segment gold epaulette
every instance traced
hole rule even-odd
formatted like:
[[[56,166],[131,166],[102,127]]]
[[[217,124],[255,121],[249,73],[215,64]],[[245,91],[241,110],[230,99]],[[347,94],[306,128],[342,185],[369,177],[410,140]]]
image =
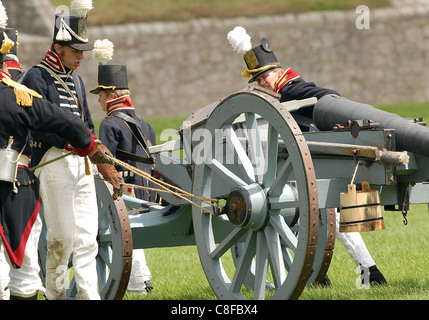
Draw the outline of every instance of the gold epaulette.
[[[21,106],[27,107],[31,107],[33,103],[33,97],[39,98],[43,98],[40,94],[33,90],[28,88],[27,87],[8,78],[4,77],[2,80],[3,84],[4,83],[15,90],[14,91],[16,98],[16,103]]]

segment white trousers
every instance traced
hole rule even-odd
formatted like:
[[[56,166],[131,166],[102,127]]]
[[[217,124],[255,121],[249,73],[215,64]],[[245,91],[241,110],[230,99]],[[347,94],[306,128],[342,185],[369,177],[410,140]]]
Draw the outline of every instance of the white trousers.
[[[146,286],[143,282],[148,281],[151,279],[151,273],[149,268],[146,262],[144,251],[143,249],[134,249],[132,259],[132,266],[128,285],[126,290],[133,291],[143,291]],[[129,196],[135,197],[135,194],[133,190],[126,189],[124,193]],[[128,210],[132,210],[136,208],[127,207]]]
[[[143,281],[147,281],[151,279],[151,274],[149,269],[146,263],[144,251],[143,249],[134,249],[133,252],[132,263],[132,267],[128,285],[126,290],[135,291],[143,291],[146,287]]]
[[[337,239],[341,241],[344,245],[345,249],[349,254],[357,266],[361,265],[366,268],[376,265],[370,254],[359,232],[346,232],[348,233],[339,232],[340,214],[336,208],[336,235]]]
[[[48,233],[46,270],[46,297],[50,300],[56,300],[65,299],[65,290],[67,286],[66,272],[70,254],[73,254],[73,272],[75,277],[79,300],[96,300],[100,299],[97,286],[96,256],[98,252],[98,245],[96,239],[98,231],[98,212],[94,179],[93,175],[86,175],[84,159],[76,155],[72,155],[56,161],[41,168],[39,177],[40,181],[40,189],[44,210],[44,217]],[[44,157],[45,162],[65,154],[65,151],[55,148],[51,148]]]
[[[38,251],[38,243],[40,234],[42,227],[42,222],[39,216],[38,216],[33,226],[26,245],[23,262],[21,268],[17,269],[13,268],[2,243],[0,238],[0,300],[8,300],[10,296],[10,293],[15,296],[26,297],[34,296],[38,291],[44,291],[41,280],[39,276]]]

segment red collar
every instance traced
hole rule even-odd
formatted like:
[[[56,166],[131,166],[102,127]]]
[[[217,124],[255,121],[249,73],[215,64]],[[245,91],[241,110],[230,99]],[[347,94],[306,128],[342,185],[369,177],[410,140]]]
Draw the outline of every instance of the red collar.
[[[5,78],[10,79],[8,80],[12,80],[11,77],[11,75],[7,72],[1,69],[0,70],[0,81],[4,79]]]
[[[43,62],[49,66],[52,69],[58,73],[67,73],[67,71],[60,56],[50,50],[49,50],[43,60]]]
[[[6,61],[7,68],[11,70],[21,70],[21,66],[19,62],[14,60],[10,60]]]
[[[114,111],[128,109],[134,109],[134,108],[132,104],[131,99],[129,95],[125,95],[120,97],[110,100],[106,102],[106,109],[107,115],[109,115]]]
[[[287,82],[295,79],[300,77],[298,73],[293,70],[292,68],[288,68],[280,78],[276,81],[275,86],[275,91],[278,93],[283,87],[286,83]]]

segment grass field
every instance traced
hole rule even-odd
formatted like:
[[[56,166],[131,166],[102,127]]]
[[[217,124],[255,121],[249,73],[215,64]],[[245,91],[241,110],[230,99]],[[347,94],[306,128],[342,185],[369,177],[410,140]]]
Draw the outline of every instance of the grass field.
[[[372,256],[388,282],[388,286],[374,287],[367,289],[358,289],[356,285],[357,274],[355,265],[341,243],[337,239],[333,259],[328,274],[333,284],[331,288],[306,288],[300,298],[304,300],[376,300],[429,299],[429,275],[426,271],[429,267],[429,255],[427,251],[429,241],[426,235],[429,227],[429,216],[426,205],[413,206],[409,213],[408,226],[403,225],[401,213],[384,212],[386,229],[381,231],[362,233],[365,242]],[[127,295],[125,299],[166,300],[211,300],[216,298],[209,285],[202,270],[196,247],[192,246],[185,247],[145,249],[147,262],[152,274],[152,282],[155,288],[147,297]]]
[[[308,300],[413,300],[429,299],[429,255],[428,251],[429,241],[427,234],[429,227],[429,214],[427,205],[413,205],[408,215],[408,225],[404,226],[401,214],[397,212],[384,212],[385,230],[361,233],[365,242],[375,262],[386,278],[388,285],[380,287],[373,287],[369,289],[358,289],[356,285],[357,274],[355,265],[341,243],[337,240],[335,246],[334,254],[328,274],[333,284],[331,288],[306,288],[299,299]],[[133,300],[137,299],[152,300],[211,300],[216,299],[204,275],[195,246],[145,249],[146,259],[152,273],[152,282],[155,288],[149,295],[145,296],[126,295],[125,299]],[[409,117],[413,118],[421,116],[425,119],[429,119],[429,110],[427,103],[406,103],[402,104],[377,106],[381,109],[399,114],[404,117]],[[158,136],[164,129],[179,128],[185,118],[146,119],[154,126]]]
[[[194,18],[202,18],[213,17],[222,18],[240,16],[253,16],[269,14],[274,14],[295,13],[309,11],[334,10],[350,10],[354,9],[359,5],[365,4],[371,8],[390,5],[390,0],[314,0],[155,0],[93,0],[93,5],[94,9],[90,12],[89,25],[118,24],[136,22],[161,21],[170,20],[188,20]],[[50,0],[55,6],[64,5],[68,5],[69,1],[61,0]]]

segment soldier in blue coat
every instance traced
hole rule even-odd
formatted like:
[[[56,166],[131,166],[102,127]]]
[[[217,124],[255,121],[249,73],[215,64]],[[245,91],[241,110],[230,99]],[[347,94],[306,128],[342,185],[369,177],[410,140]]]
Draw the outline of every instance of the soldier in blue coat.
[[[55,134],[46,134],[33,132],[32,167],[44,162],[49,164],[35,171],[40,180],[40,191],[43,203],[45,224],[48,230],[46,268],[46,297],[51,300],[66,299],[65,286],[58,285],[64,278],[70,256],[73,256],[73,268],[79,300],[99,300],[96,258],[98,251],[97,235],[98,231],[98,211],[94,178],[92,174],[87,175],[84,160],[75,156],[65,156],[73,147],[70,142]],[[87,38],[87,10],[83,10],[77,1],[72,1],[70,12],[56,13],[54,32],[51,48],[41,62],[26,72],[22,83],[38,92],[49,101],[72,115],[85,121],[88,129],[93,132],[94,126],[86,98],[84,83],[76,71],[84,57],[84,52],[93,50],[93,45]],[[97,169],[113,186],[113,199],[119,197],[123,191],[123,180],[112,165],[102,163]],[[49,163],[49,160],[63,156],[62,160]],[[81,8],[77,11],[72,8]]]
[[[105,65],[98,66],[98,86],[89,92],[93,94],[98,94],[100,105],[107,114],[100,124],[99,133],[99,138],[115,157],[149,174],[154,169],[153,160],[147,152],[147,147],[156,144],[155,132],[151,125],[135,112],[128,85],[126,65]],[[153,288],[150,280],[151,274],[146,262],[143,249],[133,250],[133,261],[128,290],[141,294],[145,294]],[[125,183],[145,187],[154,187],[145,179],[121,166],[115,166],[119,173],[123,176]],[[124,194],[130,195],[146,201],[152,202],[156,201],[156,192],[143,189],[129,187],[125,188]]]
[[[107,115],[101,122],[99,130],[99,138],[108,149],[119,159],[150,174],[153,167],[153,159],[147,154],[146,147],[156,144],[156,139],[155,132],[152,126],[136,113],[131,98],[131,94],[128,87],[127,74],[127,70],[125,65],[99,65],[98,74],[98,86],[89,92],[93,94],[99,94],[99,100],[100,104]],[[149,185],[147,180],[118,165],[117,168],[118,172],[123,176],[125,183],[147,187]],[[156,192],[136,188],[133,190],[130,186],[126,192],[140,199],[148,201],[155,201]]]
[[[30,156],[26,151],[29,141],[30,131],[42,132],[55,134],[70,142],[79,156],[89,156],[94,163],[110,162],[103,153],[111,154],[107,151],[103,151],[102,146],[96,146],[96,138],[90,131],[82,120],[63,110],[43,99],[39,93],[13,81],[3,60],[4,56],[9,51],[13,41],[8,38],[4,29],[0,28],[0,38],[1,48],[0,61],[2,68],[0,72],[0,104],[1,108],[0,117],[0,162],[2,166],[0,173],[0,237],[0,243],[7,255],[11,266],[9,287],[11,294],[11,299],[35,299],[39,288],[37,252],[30,252],[26,249],[28,241],[36,241],[31,246],[37,248],[38,234],[33,234],[32,227],[38,215],[40,206],[39,185],[39,180],[29,168]]]
[[[339,93],[331,89],[316,86],[314,82],[305,81],[294,69],[290,68],[285,69],[281,66],[276,57],[268,40],[263,38],[260,45],[255,47],[244,54],[244,58],[246,65],[246,69],[243,73],[243,76],[250,77],[249,83],[256,82],[260,86],[280,94],[280,102],[284,102],[294,100],[300,100],[315,97],[319,99],[328,94],[340,95]],[[308,107],[297,110],[292,113],[303,131],[308,131],[308,126],[311,122],[313,107]]]

